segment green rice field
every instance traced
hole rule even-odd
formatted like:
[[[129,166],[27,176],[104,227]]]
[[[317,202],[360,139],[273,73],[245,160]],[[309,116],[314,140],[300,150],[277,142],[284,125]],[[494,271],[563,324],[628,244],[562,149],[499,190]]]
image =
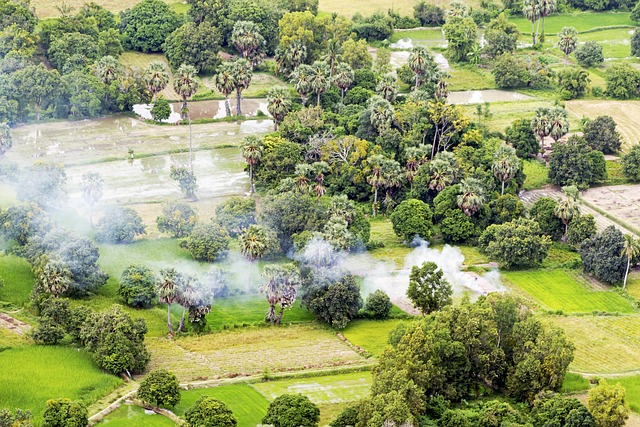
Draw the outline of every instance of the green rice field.
[[[388,341],[389,333],[395,329],[403,320],[390,319],[388,320],[373,321],[369,320],[357,320],[351,321],[343,332],[343,334],[351,343],[364,349],[368,352],[376,356],[381,355],[387,345]]]
[[[565,26],[573,26],[579,33],[592,30],[598,28],[602,28],[614,26],[634,26],[637,24],[630,19],[629,13],[623,12],[618,12],[586,13],[582,12],[571,14],[553,14],[545,19],[545,34],[556,34]],[[510,21],[517,25],[518,29],[523,33],[531,34],[531,22],[524,18],[511,18]]]
[[[169,427],[177,425],[172,420],[160,414],[146,414],[144,408],[133,405],[124,405],[119,408],[107,416],[106,418],[96,425],[98,426],[119,427],[128,427],[132,426],[141,427]]]
[[[21,306],[29,301],[29,296],[33,287],[34,279],[29,263],[23,258],[18,257],[14,255],[0,255],[0,276],[4,281],[4,287],[0,288],[0,301],[7,302],[17,306]]]

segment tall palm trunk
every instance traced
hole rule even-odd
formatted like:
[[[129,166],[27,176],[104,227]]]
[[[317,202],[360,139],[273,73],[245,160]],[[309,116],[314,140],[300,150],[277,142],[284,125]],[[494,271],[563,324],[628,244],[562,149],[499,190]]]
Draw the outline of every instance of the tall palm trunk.
[[[183,310],[179,325],[177,332],[179,333],[183,331],[184,329],[185,322],[185,318],[186,310],[187,310],[186,306],[183,306]]]
[[[341,102],[344,106],[344,98],[346,89],[345,88],[341,88]]]
[[[317,106],[321,105],[320,104],[320,99],[321,93],[319,90],[317,93]]]
[[[542,30],[540,34],[540,38],[539,38],[541,43],[544,43],[545,37],[545,29],[544,31],[545,25],[545,15],[542,15],[542,19],[541,17],[542,23]]]
[[[539,33],[540,25],[540,18],[538,18],[536,28],[536,40],[538,44],[540,41]]]
[[[171,319],[171,311],[170,313],[171,304],[169,303],[167,303],[167,324],[169,331],[170,334],[173,335],[173,329]]]
[[[306,98],[304,94],[301,93],[300,95],[301,97],[301,103],[304,108],[306,102]]]
[[[231,110],[230,103],[228,95],[225,98],[225,104],[226,112],[226,116],[229,117],[231,116]]]
[[[237,116],[241,116],[242,115],[241,108],[241,89],[238,88],[236,91],[237,93],[237,106],[236,110],[237,112]]]
[[[374,188],[374,198],[373,211],[373,215],[375,218],[377,214],[377,210],[378,192],[378,188],[376,185]]]
[[[628,256],[628,260],[625,275],[624,279],[623,290],[627,288],[626,287],[628,275],[630,268],[630,262],[631,260]]]
[[[253,170],[253,163],[249,163],[250,169],[250,192],[251,194],[255,193],[254,181]]]
[[[531,23],[532,27],[531,33],[532,37],[532,45],[535,45],[536,43],[536,41],[534,29],[534,22],[532,19]]]
[[[504,195],[505,181],[503,181],[501,182],[502,186],[501,191],[501,196],[503,196]]]

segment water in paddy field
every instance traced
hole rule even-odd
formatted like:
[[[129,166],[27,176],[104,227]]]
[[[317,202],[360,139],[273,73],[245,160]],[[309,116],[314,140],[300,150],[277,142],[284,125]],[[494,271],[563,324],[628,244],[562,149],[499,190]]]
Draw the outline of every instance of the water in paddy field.
[[[225,104],[225,100],[211,100],[207,101],[194,101],[188,103],[191,120],[204,119],[221,119],[227,117]],[[259,110],[268,116],[267,105],[266,99],[244,99],[240,102],[243,116],[256,116]],[[152,120],[151,110],[153,106],[152,104],[137,104],[133,106],[133,112],[144,119]],[[170,117],[162,122],[166,123],[175,124],[181,120],[180,110],[182,103],[170,103],[171,111]],[[236,100],[233,96],[230,102],[232,116],[236,113]]]

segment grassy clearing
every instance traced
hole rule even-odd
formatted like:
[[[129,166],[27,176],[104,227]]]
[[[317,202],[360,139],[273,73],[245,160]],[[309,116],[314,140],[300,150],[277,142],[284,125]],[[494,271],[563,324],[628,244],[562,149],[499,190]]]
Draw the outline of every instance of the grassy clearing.
[[[561,310],[567,313],[589,313],[595,311],[615,313],[632,313],[634,310],[628,301],[618,294],[612,291],[598,291],[590,289],[586,282],[578,276],[577,272],[562,270],[528,270],[524,271],[508,271],[502,272],[503,279],[512,286],[522,290],[546,308],[553,310]]]
[[[523,171],[526,177],[524,182],[523,189],[528,190],[538,189],[543,187],[544,185],[548,184],[548,170],[547,166],[540,162],[533,160],[526,160],[522,162],[523,166]]]
[[[464,264],[468,267],[489,262],[489,259],[477,248],[479,247],[460,245],[462,246],[457,246],[458,248],[465,257]],[[438,246],[434,246],[435,249]]]
[[[607,160],[606,162],[607,178],[606,185],[618,185],[625,184],[629,182],[623,173],[622,166],[623,166],[621,161],[617,161]]]
[[[627,285],[627,290],[631,295],[640,300],[640,271],[632,271],[629,275]]]
[[[35,0],[31,2],[31,6],[35,8],[37,16],[41,19],[59,17],[60,13],[57,7],[60,3],[56,2],[49,2],[45,0]],[[141,0],[111,0],[107,1],[103,0],[98,0],[97,3],[115,13],[134,6],[134,5]],[[69,0],[65,2],[77,12],[87,1],[85,0]],[[178,12],[184,8],[180,0],[168,0],[165,2],[173,6]]]
[[[152,354],[152,358],[149,369],[163,368],[173,371],[183,381],[197,380],[257,374],[265,372],[278,372],[337,366],[345,366],[365,363],[365,359],[336,337],[334,332],[322,326],[307,324],[283,327],[244,328],[240,330],[228,331],[201,336],[186,337],[175,340],[156,338],[148,339],[147,344]]]
[[[576,28],[579,33],[599,28],[603,28],[613,26],[634,26],[637,24],[630,19],[630,14],[622,12],[613,12],[591,13],[580,12],[571,14],[553,14],[545,19],[545,34],[552,35],[556,34],[565,26],[570,25]],[[524,18],[511,18],[510,21],[514,23],[522,33],[531,34],[531,22]]]
[[[608,383],[612,384],[619,383],[625,388],[626,392],[626,401],[629,405],[630,409],[636,412],[640,412],[640,375],[635,375],[633,376],[625,377],[607,380]]]
[[[183,390],[181,400],[174,409],[175,414],[183,417],[187,410],[202,396],[207,396],[218,399],[223,402],[229,407],[236,417],[238,421],[238,427],[254,427],[261,422],[262,418],[266,415],[267,408],[269,403],[265,397],[250,386],[245,384],[236,384],[203,389]]]
[[[393,230],[392,225],[389,219],[383,217],[379,217],[371,221],[371,241],[378,241],[384,243],[384,247],[375,249],[369,252],[371,256],[377,259],[394,262],[398,268],[404,265],[405,258],[413,249],[404,244],[401,238],[396,235]]]
[[[114,376],[106,374],[96,367],[88,354],[73,348],[49,346],[24,346],[0,352],[0,385],[0,408],[12,408],[17,407],[32,411],[38,425],[45,408],[45,403],[47,399],[64,397],[89,403],[106,394],[122,383],[120,379]]]
[[[397,42],[402,39],[409,38],[415,42],[427,40],[444,40],[444,36],[441,28],[421,28],[423,29],[399,30],[395,30],[391,37],[389,38],[389,42],[393,43]]]
[[[133,405],[123,405],[115,411],[110,414],[102,421],[96,425],[100,426],[119,427],[128,427],[134,425],[137,427],[168,427],[177,425],[173,421],[163,415],[155,414],[147,414],[143,408]]]
[[[543,261],[542,266],[544,268],[563,268],[570,265],[571,267],[580,261],[580,255],[574,250],[570,246],[555,242],[553,242],[549,250],[547,258]]]
[[[254,73],[251,81],[251,85],[245,90],[242,93],[243,98],[265,98],[269,90],[270,89],[275,86],[292,87],[292,85],[285,82],[272,75],[265,73]],[[213,76],[202,77],[202,82],[210,92],[210,95],[223,100],[223,95],[216,89]],[[231,96],[234,97],[235,93]]]
[[[338,14],[350,17],[357,13],[364,15],[369,15],[377,11],[384,13],[388,10],[392,8],[402,15],[412,15],[413,9],[413,2],[395,2],[392,0],[352,0],[348,1],[332,0],[320,0],[319,5],[319,10],[328,13],[337,12]],[[436,3],[446,3],[448,2],[436,1]]]
[[[33,287],[34,279],[29,263],[23,258],[18,257],[14,255],[0,255],[0,277],[2,277],[5,283],[4,287],[0,288],[0,301],[8,302],[14,305],[21,306],[29,301],[29,296]]]
[[[564,380],[561,391],[563,393],[572,393],[581,392],[589,389],[590,385],[589,380],[582,376],[578,374],[572,373],[567,373]]]
[[[574,360],[570,366],[573,371],[597,375],[604,374],[623,373],[640,369],[640,317],[635,315],[627,316],[554,316],[549,318],[550,321],[563,329],[568,337],[575,345]]]
[[[496,89],[497,87],[492,74],[488,70],[475,67],[466,67],[462,68],[453,68],[448,71],[451,77],[447,80],[450,85],[449,88],[453,91],[473,90]]]
[[[515,119],[529,119],[533,117],[537,108],[542,107],[550,107],[552,102],[545,100],[526,100],[528,101],[506,102],[491,102],[490,107],[492,117],[485,122],[490,130],[503,132]],[[459,105],[468,117],[475,117],[476,105]],[[573,128],[578,123],[578,119],[574,122],[570,122]],[[537,97],[538,93],[532,95]]]
[[[351,343],[364,349],[375,356],[381,355],[388,343],[389,333],[395,329],[403,321],[396,319],[389,319],[387,320],[374,321],[370,320],[355,320],[349,323],[343,334]]]

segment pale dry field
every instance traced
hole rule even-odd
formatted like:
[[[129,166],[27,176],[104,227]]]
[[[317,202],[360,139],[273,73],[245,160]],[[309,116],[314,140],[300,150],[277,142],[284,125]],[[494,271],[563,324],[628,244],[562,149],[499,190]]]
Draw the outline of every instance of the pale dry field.
[[[583,193],[581,197],[588,202],[596,206],[607,213],[617,218],[623,222],[637,229],[640,229],[640,184],[634,185],[625,185],[611,186],[592,188]]]

